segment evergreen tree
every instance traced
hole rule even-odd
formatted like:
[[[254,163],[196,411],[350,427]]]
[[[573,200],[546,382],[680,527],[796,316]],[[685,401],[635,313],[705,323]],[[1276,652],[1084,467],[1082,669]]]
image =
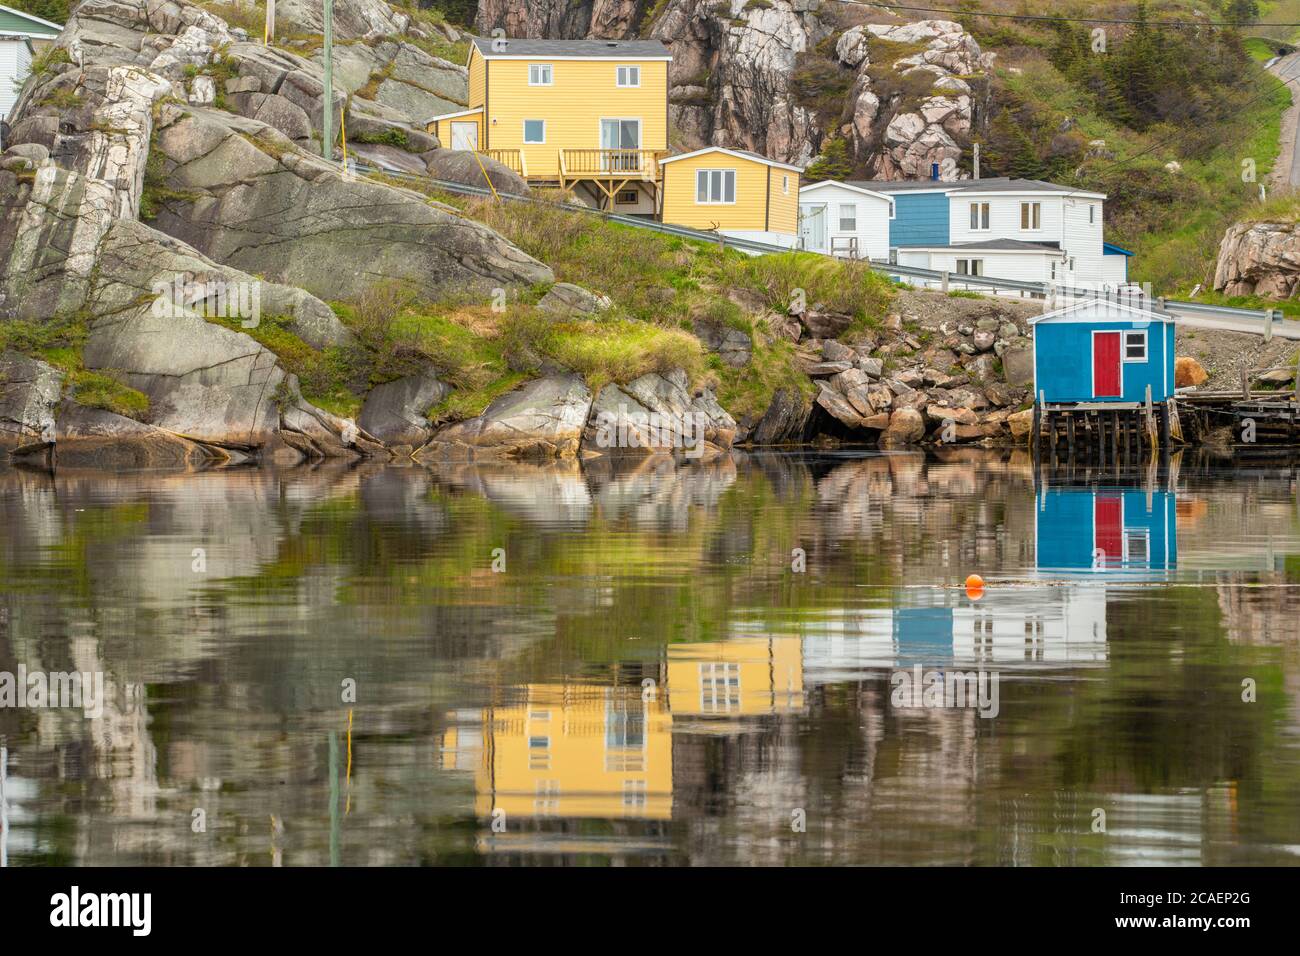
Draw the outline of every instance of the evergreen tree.
[[[806,168],[804,175],[810,180],[819,181],[827,179],[841,181],[847,179],[852,174],[852,167],[848,155],[847,142],[841,136],[830,136],[824,141],[820,155]]]

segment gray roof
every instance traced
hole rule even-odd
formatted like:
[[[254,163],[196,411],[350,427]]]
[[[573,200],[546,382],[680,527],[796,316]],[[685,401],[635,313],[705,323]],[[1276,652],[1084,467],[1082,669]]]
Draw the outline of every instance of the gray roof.
[[[871,181],[867,180],[846,180],[844,184],[883,193],[896,192],[930,190],[950,190],[958,185],[954,183],[930,180]]]
[[[929,180],[877,181],[867,181],[849,180],[847,184],[880,192],[897,192],[941,189],[949,192],[972,191],[1004,191],[1064,193],[1095,192],[1091,190],[1065,186],[1044,181],[1001,177],[949,181]]]
[[[574,57],[625,57],[630,59],[671,57],[670,50],[659,40],[571,40],[529,39],[504,39],[505,47],[493,48],[494,38],[475,37],[472,42],[483,56]]]

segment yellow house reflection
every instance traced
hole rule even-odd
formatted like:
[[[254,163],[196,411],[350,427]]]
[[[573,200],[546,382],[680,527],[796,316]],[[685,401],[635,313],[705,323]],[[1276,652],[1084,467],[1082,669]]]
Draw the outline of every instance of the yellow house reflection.
[[[672,735],[674,718],[748,717],[796,711],[804,705],[801,641],[796,637],[752,638],[669,647],[666,662],[667,687],[601,686],[578,684],[533,684],[520,688],[523,702],[467,714],[442,735],[442,768],[475,773],[476,813],[482,819],[501,809],[510,817],[669,819],[672,815],[673,782]]]
[[[672,811],[672,765],[671,718],[657,694],[644,694],[641,688],[529,684],[523,705],[484,710],[485,733],[476,770],[476,813],[484,818],[497,808],[512,816],[614,817],[668,819]],[[466,750],[476,749],[476,742],[466,739],[464,730],[451,729],[443,739],[443,763],[463,767]]]
[[[754,637],[699,644],[673,645],[669,647],[667,670],[671,712],[677,716],[708,717],[739,717],[791,712],[801,709],[804,705],[801,640],[796,637]]]

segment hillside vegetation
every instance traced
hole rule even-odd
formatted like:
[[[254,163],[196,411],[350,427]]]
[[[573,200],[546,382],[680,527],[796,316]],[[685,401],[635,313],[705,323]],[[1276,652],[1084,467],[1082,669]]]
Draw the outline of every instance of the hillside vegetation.
[[[1248,51],[1241,29],[1179,26],[1169,23],[1232,19],[1243,14],[1239,4],[1225,3],[1207,8],[1187,3],[1108,3],[1066,6],[1019,3],[1013,12],[1136,19],[1133,25],[1068,24],[996,19],[969,13],[960,18],[985,49],[998,53],[982,141],[984,174],[1041,178],[1107,192],[1107,239],[1136,252],[1129,274],[1135,281],[1149,281],[1164,294],[1182,291],[1211,279],[1219,242],[1227,225],[1249,212],[1276,157],[1281,114],[1290,101],[1285,86],[1262,69],[1263,48],[1257,43]],[[1010,6],[987,2],[978,8],[989,11]]]

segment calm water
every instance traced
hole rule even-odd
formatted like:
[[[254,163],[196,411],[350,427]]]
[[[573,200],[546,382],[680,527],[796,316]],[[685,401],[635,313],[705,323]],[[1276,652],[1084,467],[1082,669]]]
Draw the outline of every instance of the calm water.
[[[97,718],[71,708],[0,708],[4,858],[9,865],[52,864],[1060,864],[1300,863],[1300,498],[1294,469],[1215,467],[1185,456],[1175,469],[1106,480],[1036,481],[1023,457],[965,451],[934,455],[762,455],[679,468],[668,463],[619,474],[597,467],[346,468],[169,475],[0,473],[0,670],[103,672],[107,701]],[[997,714],[898,694],[907,679],[983,669]],[[989,581],[978,601],[960,586],[971,571]]]

